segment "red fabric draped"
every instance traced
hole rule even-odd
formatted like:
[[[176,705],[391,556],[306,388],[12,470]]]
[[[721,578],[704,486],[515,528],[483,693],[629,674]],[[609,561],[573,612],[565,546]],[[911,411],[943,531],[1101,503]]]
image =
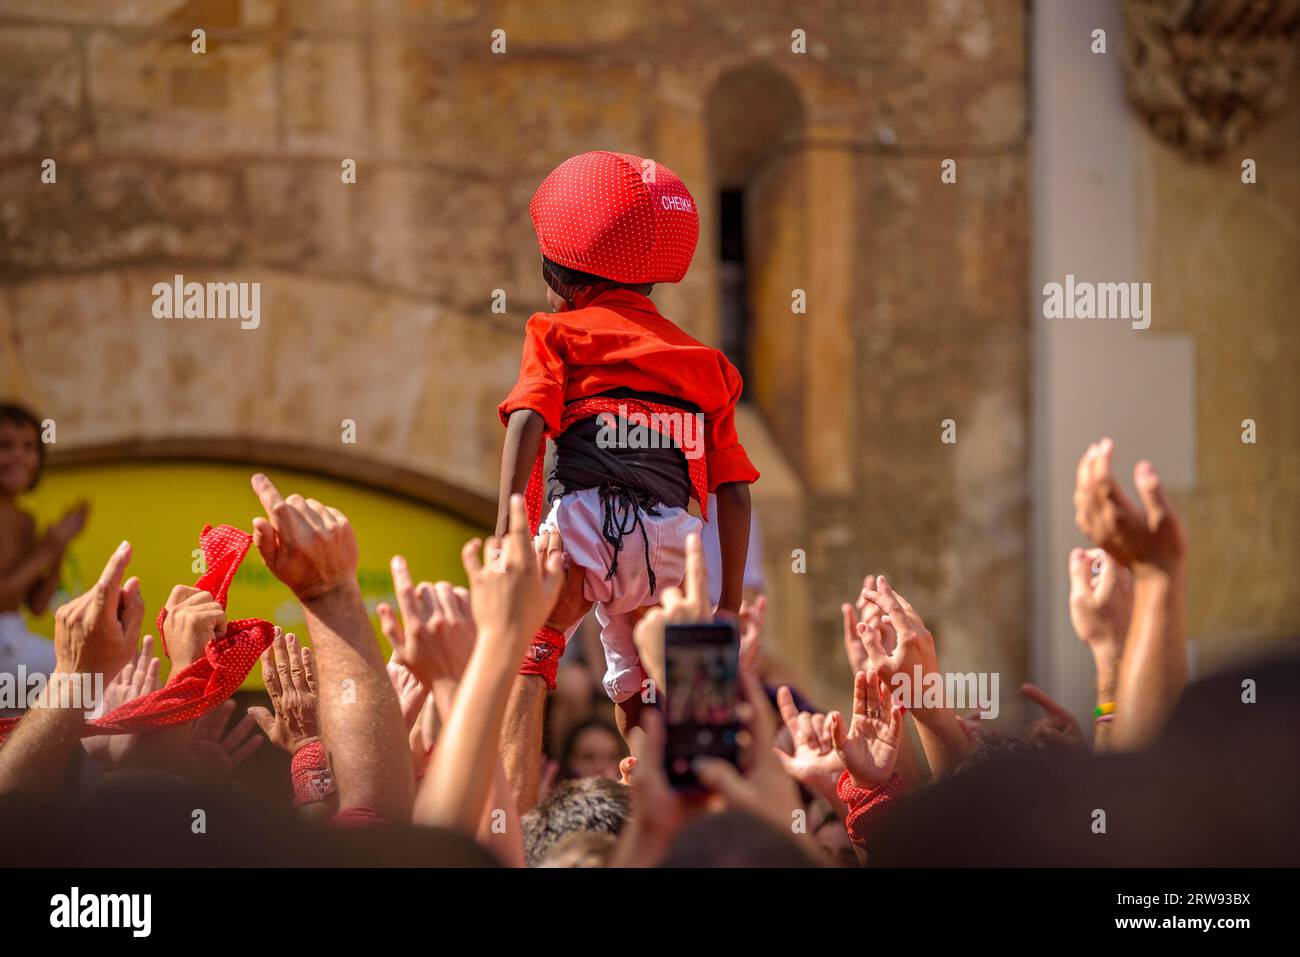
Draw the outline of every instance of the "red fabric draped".
[[[225,635],[208,641],[203,657],[171,676],[165,686],[127,703],[99,719],[87,722],[82,732],[82,737],[154,731],[198,718],[214,709],[238,689],[273,638],[273,625],[259,618],[228,621]],[[200,535],[200,544],[207,570],[193,586],[208,591],[225,609],[230,585],[252,542],[252,535],[227,525],[213,527],[207,524]],[[9,734],[20,718],[0,720],[0,741]],[[165,608],[157,618],[159,637],[166,652]]]

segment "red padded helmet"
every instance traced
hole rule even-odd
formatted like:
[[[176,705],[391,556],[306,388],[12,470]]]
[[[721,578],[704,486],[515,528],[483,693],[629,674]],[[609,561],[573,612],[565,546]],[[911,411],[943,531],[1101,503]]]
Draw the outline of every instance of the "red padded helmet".
[[[565,161],[545,178],[531,200],[530,210],[542,255],[558,264],[623,284],[678,282],[683,278],[692,259],[699,235],[699,219],[694,199],[678,176],[665,166],[631,154],[597,151],[580,154]]]

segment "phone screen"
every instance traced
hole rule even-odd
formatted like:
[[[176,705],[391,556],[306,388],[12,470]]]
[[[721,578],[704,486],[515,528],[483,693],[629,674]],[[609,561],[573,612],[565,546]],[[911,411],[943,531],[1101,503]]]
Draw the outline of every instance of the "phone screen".
[[[664,697],[667,738],[665,753],[666,772],[673,788],[686,791],[703,789],[691,768],[692,761],[699,756],[719,757],[739,766],[741,728],[736,709],[739,699],[739,638],[735,623],[724,622],[684,625],[667,625],[665,635],[665,654],[666,686]]]

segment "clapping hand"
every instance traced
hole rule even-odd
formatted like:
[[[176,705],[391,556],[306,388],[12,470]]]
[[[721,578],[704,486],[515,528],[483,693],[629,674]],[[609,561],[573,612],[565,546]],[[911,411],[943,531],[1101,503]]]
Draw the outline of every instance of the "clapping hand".
[[[1139,462],[1134,471],[1134,480],[1143,508],[1139,509],[1117,483],[1112,475],[1113,441],[1107,438],[1090,446],[1081,459],[1077,468],[1075,496],[1076,524],[1085,535],[1126,567],[1150,566],[1168,572],[1181,567],[1188,547],[1186,535],[1152,464],[1146,461]]]

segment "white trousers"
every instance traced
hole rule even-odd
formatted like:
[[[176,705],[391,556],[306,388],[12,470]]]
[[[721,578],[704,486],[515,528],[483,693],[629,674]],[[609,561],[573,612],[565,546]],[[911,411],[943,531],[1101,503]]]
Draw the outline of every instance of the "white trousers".
[[[539,529],[539,537],[557,528],[561,537],[567,561],[585,569],[584,596],[593,603],[599,625],[606,663],[603,685],[612,702],[623,702],[641,690],[646,677],[633,640],[635,613],[643,607],[657,604],[664,590],[681,584],[685,569],[685,540],[690,533],[700,533],[702,522],[684,509],[660,505],[658,517],[640,512],[646,534],[644,542],[639,526],[623,536],[615,577],[605,580],[615,551],[602,535],[603,513],[598,489],[586,489],[566,494],[555,502]],[[649,551],[649,564],[655,574],[655,589],[652,594],[646,567],[647,544]],[[579,626],[576,622],[565,635],[568,640]]]

